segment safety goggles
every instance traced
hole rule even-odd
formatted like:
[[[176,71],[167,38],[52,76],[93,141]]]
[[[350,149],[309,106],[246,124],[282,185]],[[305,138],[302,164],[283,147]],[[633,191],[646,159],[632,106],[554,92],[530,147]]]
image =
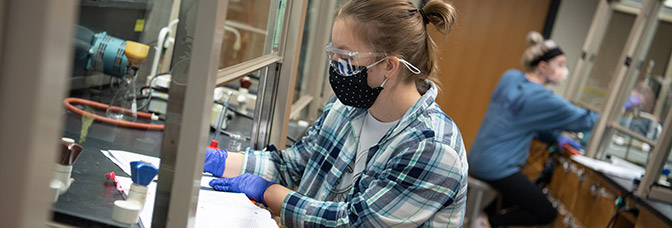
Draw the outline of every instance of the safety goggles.
[[[386,57],[387,55],[382,53],[364,52],[358,52],[341,49],[334,47],[330,41],[325,47],[327,57],[331,66],[341,75],[346,76],[351,76],[360,73],[363,69],[372,67],[374,65],[384,60],[385,58],[380,59],[374,63],[367,66],[360,65],[365,59],[373,57]]]

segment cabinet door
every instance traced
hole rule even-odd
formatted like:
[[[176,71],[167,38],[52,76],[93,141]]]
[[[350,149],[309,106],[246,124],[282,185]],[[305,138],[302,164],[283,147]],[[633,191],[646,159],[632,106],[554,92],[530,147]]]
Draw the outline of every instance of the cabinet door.
[[[577,198],[576,192],[579,191],[580,184],[579,177],[579,173],[585,172],[574,164],[570,164],[570,171],[564,179],[562,194],[560,197],[560,202],[563,203],[568,210],[573,211],[575,207],[576,198]]]
[[[599,190],[600,186],[598,182],[599,177],[592,171],[587,171],[580,179],[580,185],[579,189],[575,194],[577,195],[576,202],[573,212],[577,219],[581,221],[586,222],[590,216],[591,217],[593,212],[591,210],[597,201],[597,194]]]
[[[636,221],[635,228],[668,228],[672,227],[661,220],[655,215],[645,207],[642,207]]]
[[[550,185],[549,184],[549,189],[551,193],[556,199],[560,199],[562,197],[564,188],[564,181],[567,177],[569,174],[569,168],[570,162],[564,159],[560,159],[560,162],[556,165],[554,169],[553,174]]]
[[[614,202],[618,196],[617,191],[613,190],[608,186],[606,186],[608,183],[599,182],[601,186],[596,195],[597,195],[595,202],[592,206],[586,222],[585,223],[587,227],[606,227],[609,222],[609,220],[613,217],[617,210],[614,204]]]

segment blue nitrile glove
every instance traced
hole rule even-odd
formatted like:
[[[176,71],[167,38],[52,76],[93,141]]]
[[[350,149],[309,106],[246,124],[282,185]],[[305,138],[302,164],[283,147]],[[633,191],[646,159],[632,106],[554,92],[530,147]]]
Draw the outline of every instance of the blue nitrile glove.
[[[257,202],[261,202],[265,206],[267,206],[264,200],[264,193],[268,187],[269,187],[277,182],[271,182],[266,180],[261,177],[252,174],[246,173],[239,176],[231,178],[213,179],[208,184],[216,190],[230,192],[243,193],[249,198]]]
[[[568,144],[574,148],[580,150],[584,149],[583,148],[583,146],[579,143],[572,139],[564,136],[559,136],[556,141],[557,141],[559,147],[563,149],[563,145]]]
[[[640,105],[642,103],[640,97],[635,95],[633,95],[629,97],[628,100],[626,100],[624,107],[625,110],[629,110],[636,106]]]
[[[220,177],[223,175],[225,168],[225,164],[228,153],[226,150],[220,150],[216,149],[206,148],[206,154],[203,168],[203,172],[210,173],[215,176]]]

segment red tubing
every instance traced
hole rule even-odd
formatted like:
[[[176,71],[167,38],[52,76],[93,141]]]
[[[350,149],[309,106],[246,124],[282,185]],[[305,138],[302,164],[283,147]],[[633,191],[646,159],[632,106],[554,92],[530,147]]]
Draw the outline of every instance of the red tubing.
[[[104,123],[113,124],[124,127],[143,129],[154,130],[163,130],[165,125],[154,124],[138,123],[121,120],[118,120],[109,118],[84,111],[73,106],[71,103],[80,104],[85,105],[104,110],[108,109],[109,105],[101,103],[83,99],[77,98],[66,98],[64,101],[65,106],[71,111],[75,113],[80,115],[93,117],[94,119]],[[142,118],[151,119],[152,114],[144,112],[137,112],[137,116]],[[112,109],[120,109],[127,113],[131,113],[131,110],[114,107]]]

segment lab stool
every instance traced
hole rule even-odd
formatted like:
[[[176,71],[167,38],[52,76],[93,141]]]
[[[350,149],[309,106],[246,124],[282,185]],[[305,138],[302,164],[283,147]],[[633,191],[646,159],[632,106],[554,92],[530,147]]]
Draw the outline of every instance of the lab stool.
[[[502,197],[498,197],[498,192],[488,184],[486,182],[476,178],[472,176],[468,176],[468,180],[467,199],[465,212],[466,214],[465,223],[465,227],[473,227],[471,223],[475,220],[488,204],[497,198],[498,202],[498,209],[501,204],[500,199]]]

